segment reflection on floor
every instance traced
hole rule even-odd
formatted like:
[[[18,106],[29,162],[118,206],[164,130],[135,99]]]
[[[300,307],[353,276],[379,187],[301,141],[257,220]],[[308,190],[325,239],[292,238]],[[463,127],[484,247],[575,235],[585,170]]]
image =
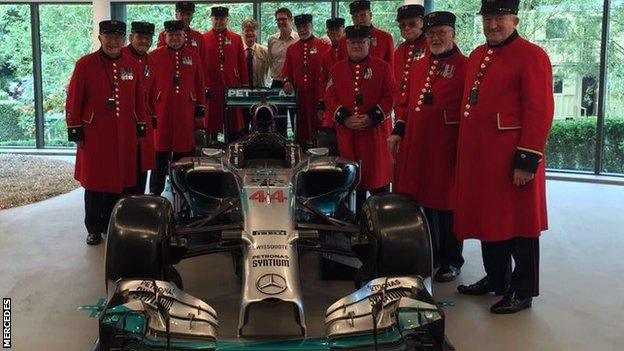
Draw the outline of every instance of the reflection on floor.
[[[549,186],[550,230],[542,238],[541,296],[535,300],[533,309],[505,317],[492,315],[487,310],[498,299],[494,296],[480,297],[467,297],[456,294],[456,282],[434,286],[437,300],[453,302],[446,310],[448,338],[460,350],[620,350],[624,340],[624,282],[620,277],[624,267],[624,221],[621,210],[624,206],[624,187],[550,181]],[[77,306],[94,303],[104,295],[103,260],[104,246],[89,247],[84,244],[85,233],[83,225],[82,191],[77,191],[40,203],[0,212],[0,296],[13,298],[13,341],[15,350],[87,350],[97,335],[97,322],[86,313],[77,311]],[[208,302],[219,312],[221,336],[234,336],[238,315],[239,286],[232,273],[231,258],[225,254],[188,260],[178,265],[188,292]],[[325,282],[317,284],[314,253],[302,256],[304,295],[310,335],[319,335],[323,330],[321,323],[326,307],[352,287],[351,282]],[[465,250],[467,263],[458,282],[473,282],[483,275],[478,241],[468,241]],[[287,318],[274,318],[269,308],[253,316],[249,323],[260,332],[272,327],[287,331],[295,324],[292,316],[286,313]]]

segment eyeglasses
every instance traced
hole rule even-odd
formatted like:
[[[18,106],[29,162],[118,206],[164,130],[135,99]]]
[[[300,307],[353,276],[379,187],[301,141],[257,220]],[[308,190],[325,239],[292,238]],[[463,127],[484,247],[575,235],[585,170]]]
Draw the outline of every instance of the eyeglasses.
[[[438,37],[438,38],[447,36],[450,32],[450,30],[448,29],[439,29],[433,30],[435,29],[430,29],[425,32],[425,36],[429,38]]]

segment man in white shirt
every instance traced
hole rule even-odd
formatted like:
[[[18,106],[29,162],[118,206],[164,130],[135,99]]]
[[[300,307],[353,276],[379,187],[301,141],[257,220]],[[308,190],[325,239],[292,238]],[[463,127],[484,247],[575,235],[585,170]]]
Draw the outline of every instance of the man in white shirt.
[[[258,22],[253,19],[248,19],[243,21],[242,26],[242,30],[246,63],[246,67],[248,74],[250,87],[255,88],[264,88],[268,87],[269,71],[269,60],[267,47],[257,43]],[[245,133],[249,133],[250,129],[250,121],[251,115],[249,109],[244,109],[244,116],[245,124],[244,129]]]
[[[287,8],[279,8],[275,13],[275,17],[279,32],[270,36],[268,40],[268,54],[270,66],[270,72],[272,80],[271,88],[282,88],[284,84],[281,74],[285,59],[287,48],[291,45],[299,40],[297,32],[292,30],[293,19],[292,12]],[[276,120],[276,131],[286,137],[287,123],[286,118],[278,118]],[[278,116],[283,116],[287,115],[287,109],[278,109]],[[295,125],[292,117],[295,114],[291,113],[291,125]]]

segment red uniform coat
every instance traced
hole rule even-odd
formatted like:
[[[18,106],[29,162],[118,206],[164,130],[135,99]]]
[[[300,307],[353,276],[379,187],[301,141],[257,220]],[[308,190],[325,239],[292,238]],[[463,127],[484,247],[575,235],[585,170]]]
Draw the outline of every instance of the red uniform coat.
[[[429,49],[427,43],[423,34],[413,42],[408,42],[406,41],[400,44],[396,49],[394,53],[394,76],[398,89],[397,103],[401,99],[402,93],[406,90],[409,83],[409,72],[414,63],[424,57],[429,53]]]
[[[404,135],[400,144],[396,162],[395,191],[413,196],[425,207],[445,211],[452,210],[454,206],[454,193],[453,189],[458,132],[467,62],[467,58],[456,49],[437,57],[430,55],[416,62],[409,73],[411,81],[404,91],[405,95],[396,108],[397,124],[395,130],[404,128]],[[425,102],[423,89],[429,92],[433,98]]]
[[[456,175],[457,201],[455,216],[455,229],[459,239],[476,238],[486,242],[501,241],[516,237],[538,237],[542,231],[547,229],[544,162],[541,158],[552,123],[554,108],[551,63],[546,53],[539,47],[519,37],[515,33],[503,46],[493,47],[483,45],[475,49],[470,56],[464,91],[463,108],[458,145],[457,171]],[[529,160],[534,160],[536,169],[535,178],[525,186],[515,186],[512,182],[513,170]],[[479,81],[477,101],[471,103],[470,97],[475,81]]]
[[[319,98],[323,107],[324,107],[324,94],[329,78],[330,71],[334,64],[338,61],[339,51],[339,45],[338,44],[331,46],[330,50],[322,57],[321,64],[320,84],[319,85],[320,93]],[[333,128],[334,124],[332,118],[332,116],[327,113],[325,113],[325,116],[322,122],[322,127]]]
[[[311,143],[317,130],[322,125],[317,116],[318,104],[320,97],[320,89],[321,61],[324,56],[329,50],[331,46],[326,41],[313,37],[305,40],[301,40],[289,46],[287,50],[282,73],[282,78],[286,81],[292,82],[297,91],[296,141],[301,142]]]
[[[205,126],[210,133],[222,132],[224,128],[225,89],[240,87],[244,85],[248,85],[248,76],[243,43],[239,35],[228,30],[220,32],[214,30],[210,30],[204,34],[204,40],[206,51],[205,77],[207,85],[210,91],[210,108],[208,112],[208,118]],[[243,129],[244,123],[242,111],[239,107],[228,111],[229,132],[237,132]]]
[[[203,110],[205,106],[204,84],[200,59],[198,54],[192,50],[184,47],[178,50],[166,46],[157,49],[151,53],[149,58],[155,70],[156,112],[158,121],[155,133],[155,150],[162,152],[188,152],[194,149],[195,142],[194,129],[203,127],[203,120],[195,121],[195,113],[197,108]],[[178,85],[174,84],[175,71],[179,72]]]
[[[372,115],[375,110],[381,115],[381,123],[360,131],[347,128],[340,123],[336,123],[336,130],[339,153],[342,158],[360,162],[361,179],[359,190],[373,190],[389,184],[391,180],[391,173],[392,163],[386,140],[390,134],[391,123],[390,116],[393,105],[395,86],[390,66],[388,63],[376,57],[370,57],[357,64],[346,59],[338,61],[331,70],[330,77],[324,97],[327,109],[331,113],[335,120],[342,115],[367,114]],[[356,101],[359,92],[361,96],[359,107]]]
[[[123,54],[115,59],[108,58],[101,50],[80,58],[77,62],[68,89],[66,101],[66,119],[70,140],[84,140],[84,146],[77,149],[75,169],[75,177],[86,190],[121,194],[124,188],[136,186],[137,160],[137,124],[144,129],[146,120],[142,82],[143,71],[137,62],[129,56]]]
[[[134,58],[141,65],[143,74],[142,79],[144,94],[144,98],[146,110],[146,115],[148,118],[148,122],[146,125],[146,136],[139,141],[141,157],[140,156],[141,167],[141,171],[147,171],[155,168],[154,133],[153,124],[152,120],[156,119],[155,106],[155,96],[153,84],[154,70],[147,54],[141,56],[133,49],[131,45],[129,45],[121,49],[123,54]]]
[[[191,29],[185,29],[186,39],[184,46],[198,53],[203,63],[205,59],[205,47],[203,38],[202,34],[198,31]],[[166,46],[165,39],[165,33],[164,31],[159,34],[158,39],[157,46],[158,48]]]
[[[380,58],[390,64],[392,68],[394,65],[394,42],[391,34],[376,28],[372,26],[371,35],[371,39],[370,56]],[[343,37],[340,42],[339,47],[339,59],[347,58],[346,37]]]

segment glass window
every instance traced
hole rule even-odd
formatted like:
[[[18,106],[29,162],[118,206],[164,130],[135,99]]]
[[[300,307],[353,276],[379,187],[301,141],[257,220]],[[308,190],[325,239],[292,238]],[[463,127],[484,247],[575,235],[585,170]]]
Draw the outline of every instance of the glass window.
[[[384,0],[380,1],[371,1],[372,22],[374,26],[382,30],[389,32],[392,36],[396,45],[400,44],[403,40],[400,35],[400,31],[397,24],[396,19],[397,9],[404,4],[403,0]],[[349,7],[350,1],[340,1],[339,3],[338,10],[339,16],[346,18],[346,25],[351,25],[352,23]]]
[[[30,5],[0,5],[0,37],[8,39],[0,41],[0,147],[29,146],[35,146],[35,126],[34,109],[32,48],[30,18]]]
[[[261,4],[261,41],[265,46],[269,36],[278,32],[277,26],[275,20],[275,11],[280,8],[284,7],[289,8],[294,16],[301,14],[313,14],[314,35],[318,37],[322,37],[326,35],[326,28],[325,24],[327,19],[331,17],[331,2],[266,2]],[[293,30],[295,30],[293,23]]]
[[[76,60],[92,51],[92,30],[93,22],[91,5],[42,4],[40,7],[42,78],[44,117],[44,142],[47,147],[72,146],[67,140],[67,136],[64,109],[67,88]]]
[[[251,3],[239,3],[235,4],[229,3],[212,3],[210,4],[196,4],[196,9],[191,26],[191,28],[203,33],[211,28],[210,13],[210,8],[214,6],[225,6],[229,8],[230,19],[229,24],[229,29],[239,34],[241,31],[242,20],[249,18],[253,18],[253,7]],[[156,34],[163,30],[163,25],[164,21],[175,19],[175,6],[172,2],[171,4],[130,4],[126,5],[127,13],[126,15],[128,23],[139,20],[154,23],[156,28]],[[157,46],[154,44],[153,49]]]
[[[607,50],[607,85],[606,90],[607,94],[604,133],[604,145],[602,165],[602,171],[612,173],[624,173],[624,40],[618,34],[624,30],[624,5],[620,2],[611,2],[610,25],[610,35],[608,39]]]
[[[598,90],[597,78],[599,74],[602,4],[602,0],[588,0],[571,2],[558,0],[543,0],[526,10],[521,9],[519,16],[521,21],[518,28],[521,35],[544,48],[549,55],[553,66],[553,74],[559,79],[555,81],[555,119],[546,151],[547,166],[552,169],[593,170],[596,141],[596,113]],[[467,56],[476,46],[484,43],[480,16],[476,15],[480,8],[479,2],[459,0],[450,0],[443,2],[436,2],[436,10],[450,10],[458,16],[456,25],[458,45]]]

